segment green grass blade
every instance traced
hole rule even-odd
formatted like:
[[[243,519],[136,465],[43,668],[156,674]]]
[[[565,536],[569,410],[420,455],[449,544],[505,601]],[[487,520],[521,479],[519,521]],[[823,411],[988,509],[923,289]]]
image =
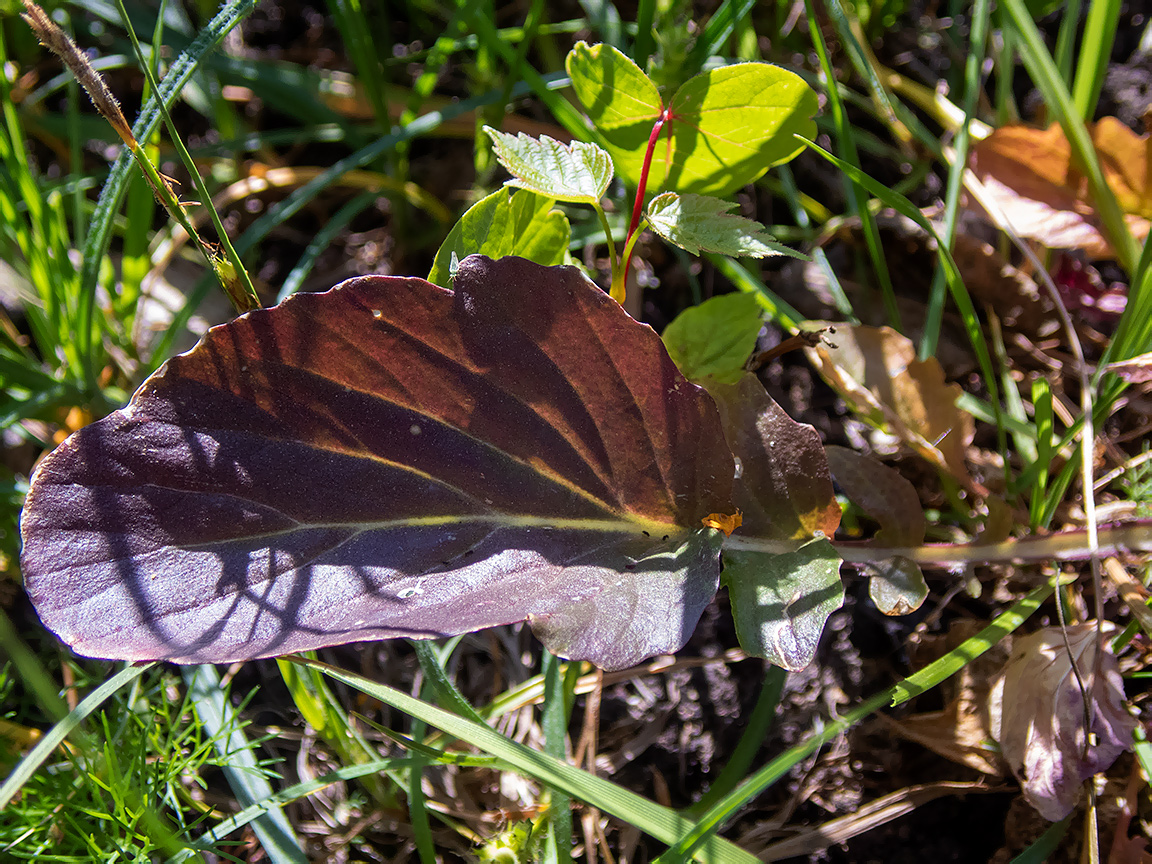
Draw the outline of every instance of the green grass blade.
[[[286,788],[257,803],[250,806],[217,825],[190,843],[188,849],[168,858],[164,864],[181,864],[193,857],[196,851],[214,851],[218,843],[234,832],[266,814],[273,808],[299,800],[322,790],[336,783],[359,779],[370,775],[392,770],[402,770],[411,763],[411,758],[382,758],[369,762],[345,767]]]
[[[733,259],[709,253],[705,257],[715,266],[718,271],[742,291],[754,294],[771,319],[790,332],[796,332],[801,321],[805,320],[804,316],[770,289],[761,278]]]
[[[1085,121],[1090,121],[1094,115],[1110,60],[1122,6],[1121,0],[1094,0],[1090,4],[1076,67],[1073,85],[1073,101],[1079,117]]]
[[[687,79],[701,70],[709,57],[720,53],[740,22],[745,19],[756,5],[755,0],[724,0],[710,17],[703,31],[697,38],[687,57],[683,74]]]
[[[133,127],[133,136],[140,141],[148,141],[162,120],[157,105],[161,101],[170,107],[202,61],[231,30],[252,11],[258,0],[231,0],[214,16],[184,53],[179,56],[169,69],[157,92],[152,94]],[[90,316],[101,264],[109,248],[113,224],[127,189],[127,182],[133,163],[131,154],[126,149],[120,153],[102,190],[89,223],[89,231],[83,249],[80,277],[81,296],[88,299]],[[94,369],[96,365],[92,352],[101,346],[92,345],[82,346],[86,364]]]
[[[558,122],[576,139],[604,146],[601,134],[591,127],[572,103],[558,94],[552,87],[548,77],[542,75],[526,62],[519,62],[515,53],[501,37],[494,24],[481,13],[477,4],[472,4],[470,11],[470,21],[481,42],[503,59],[515,77],[519,78],[546,106]]]
[[[1073,817],[1069,815],[1065,819],[1050,826],[1028,848],[1012,859],[1011,864],[1042,864],[1050,859],[1059,847],[1069,828]]]
[[[631,57],[642,69],[646,69],[647,63],[655,48],[653,33],[657,4],[656,0],[639,0],[636,16],[636,34]]]
[[[378,194],[374,192],[362,192],[347,202],[327,220],[309,243],[296,264],[285,278],[276,300],[278,304],[298,290],[312,271],[319,257],[329,246],[347,227],[352,220],[376,201]]]
[[[28,780],[75,728],[113,694],[122,687],[136,679],[155,664],[148,663],[140,665],[129,665],[87,696],[46,734],[37,743],[0,786],[0,811],[6,806]]]
[[[897,194],[869,176],[857,167],[835,156],[812,142],[808,142],[808,146],[830,161],[885,204],[911,219],[926,230],[937,242],[938,252],[946,272],[953,299],[963,320],[993,406],[996,411],[998,429],[1007,428],[999,402],[999,389],[995,379],[991,356],[980,325],[978,316],[961,278],[959,270],[949,249],[939,236],[931,222],[905,197]]]
[[[823,72],[828,103],[832,113],[840,148],[845,162],[856,168],[859,164],[859,157],[853,128],[848,119],[844,103],[840,96],[835,73],[811,0],[804,0],[808,15],[810,32]],[[860,182],[849,174],[845,187],[850,213],[859,218],[875,275],[880,282],[881,294],[889,322],[897,331],[902,330],[896,299],[874,216],[865,203],[858,200],[856,187]],[[836,0],[832,0],[832,6],[839,9]]]
[[[297,657],[289,657],[293,661],[310,666],[405,713],[418,718],[506,762],[516,770],[624,820],[664,842],[674,842],[690,824],[689,820],[670,810],[607,781],[510,740],[492,729],[425,703],[411,696],[336,667]],[[708,864],[752,864],[758,860],[730,842],[710,836],[700,845],[699,860]]]
[[[708,791],[691,807],[692,813],[702,815],[739,785],[747,775],[768,733],[775,722],[775,715],[788,673],[781,668],[765,663],[766,669],[765,679],[756,703],[745,723],[745,730],[725,765]]]
[[[952,249],[954,240],[964,173],[967,167],[970,138],[969,124],[975,116],[982,83],[981,76],[990,11],[990,0],[977,0],[973,9],[971,35],[964,66],[963,120],[957,131],[954,147],[955,155],[951,162],[946,185],[943,235]],[[940,264],[936,270],[930,290],[923,335],[919,347],[919,359],[924,360],[936,353],[946,300],[947,274]]]
[[[872,713],[887,705],[896,706],[936,686],[959,671],[964,666],[987,651],[1026,621],[1054,591],[1053,585],[1041,585],[1035,589],[991,622],[988,626],[956,648],[908,678],[872,697],[775,758],[731,793],[718,802],[671,848],[656,860],[656,864],[667,864],[686,860],[732,816],[758,795],[781,778],[795,765]]]
[[[273,789],[259,769],[247,737],[237,723],[237,717],[222,688],[218,673],[213,666],[203,665],[196,667],[182,667],[182,672],[199,717],[207,732],[216,739],[217,752],[229,756],[230,764],[223,769],[235,797],[243,809],[265,803],[267,810],[252,820],[252,827],[273,864],[307,864],[307,858],[301,844],[281,807],[270,802],[274,795]]]
[[[567,677],[562,674],[561,665],[556,656],[545,650],[542,665],[542,672],[544,679],[544,699],[541,722],[545,738],[545,752],[560,762],[565,762],[567,751],[568,704]],[[570,796],[553,787],[550,792],[548,827],[554,859],[558,864],[568,864],[571,860],[572,838],[573,834]]]

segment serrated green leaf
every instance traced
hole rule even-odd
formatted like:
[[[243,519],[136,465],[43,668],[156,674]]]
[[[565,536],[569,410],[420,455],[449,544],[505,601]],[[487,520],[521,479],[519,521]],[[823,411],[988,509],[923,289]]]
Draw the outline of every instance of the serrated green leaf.
[[[524,190],[500,189],[475,203],[453,227],[437,252],[428,280],[442,287],[450,287],[455,271],[453,264],[472,254],[482,254],[494,259],[509,256],[522,257],[546,266],[563,264],[571,231],[567,216],[552,208],[555,200]]]
[[[723,383],[735,383],[743,376],[745,363],[755,347],[758,334],[762,326],[762,313],[756,296],[745,293],[735,293],[713,297],[697,306],[688,308],[669,324],[662,336],[666,348],[679,369],[690,380],[696,381],[709,376]]]
[[[525,189],[564,202],[597,205],[605,193],[613,175],[612,161],[608,153],[595,144],[575,141],[567,145],[547,136],[536,138],[520,133],[516,136],[485,126],[484,130],[491,140],[499,162],[514,177],[505,184]]]
[[[737,206],[736,202],[726,201],[709,196],[666,192],[653,199],[649,204],[646,215],[651,228],[664,239],[697,256],[701,250],[738,257],[764,257],[779,254],[803,257],[794,251],[775,242],[760,223],[728,212]]]

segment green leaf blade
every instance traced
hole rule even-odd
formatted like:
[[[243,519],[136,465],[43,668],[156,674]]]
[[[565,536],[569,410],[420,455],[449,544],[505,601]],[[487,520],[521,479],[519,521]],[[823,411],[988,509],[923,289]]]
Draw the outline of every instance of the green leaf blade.
[[[516,136],[485,126],[484,130],[491,140],[499,162],[513,177],[507,184],[564,202],[598,206],[613,176],[612,162],[608,152],[594,144],[576,141],[568,145],[544,135],[537,139],[520,132]]]
[[[841,606],[845,591],[839,575],[841,560],[827,539],[820,538],[811,541],[794,551],[778,554],[731,550],[724,553],[724,580],[728,586],[738,638],[744,650],[790,671],[802,669],[813,659],[827,618]]]
[[[816,134],[812,118],[818,109],[817,95],[798,75],[767,63],[743,63],[704,72],[685,83],[672,99],[673,130],[670,145],[657,148],[649,180],[653,189],[662,187],[706,195],[726,196],[763,175],[770,167],[792,160],[804,147],[792,136]]]
[[[459,261],[471,254],[480,254],[495,259],[511,256],[521,257],[545,266],[564,264],[571,231],[568,219],[562,212],[553,209],[554,199],[521,189],[504,188],[488,195],[468,209],[448,234],[437,253],[427,280],[444,288],[450,288],[454,271],[452,264],[453,256]]]
[[[688,308],[669,324],[662,335],[665,346],[679,369],[690,380],[697,381],[709,377],[726,384],[734,384],[743,377],[747,360],[755,348],[757,337],[763,325],[760,303],[753,294],[733,293],[710,298],[700,305]]]
[[[697,256],[702,251],[738,257],[765,257],[780,254],[803,258],[801,254],[775,242],[760,223],[728,212],[737,206],[736,202],[726,201],[713,197],[689,193],[681,195],[667,191],[653,199],[649,205],[646,216],[652,229],[667,241]]]

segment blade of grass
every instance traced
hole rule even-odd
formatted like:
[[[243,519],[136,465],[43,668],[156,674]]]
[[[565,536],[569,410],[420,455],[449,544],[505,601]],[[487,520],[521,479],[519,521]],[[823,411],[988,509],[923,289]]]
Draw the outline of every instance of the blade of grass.
[[[1075,77],[1072,87],[1073,102],[1080,118],[1085,121],[1090,121],[1094,115],[1110,60],[1122,6],[1120,0],[1094,0],[1090,4],[1075,68]],[[1066,17],[1066,23],[1072,24],[1079,19]]]
[[[683,76],[688,79],[700,71],[709,57],[720,53],[740,22],[745,19],[756,5],[755,0],[723,0],[710,17],[702,33],[698,36],[685,61]]]
[[[377,759],[370,762],[345,767],[286,788],[246,808],[220,823],[191,842],[188,849],[168,858],[164,864],[181,864],[193,857],[196,851],[217,851],[217,844],[230,834],[244,827],[269,812],[272,808],[291,803],[319,792],[334,784],[362,778],[373,774],[406,768],[412,760],[407,757]]]
[[[911,219],[926,230],[937,242],[937,250],[945,269],[953,300],[959,311],[977,359],[995,416],[999,436],[1003,436],[1008,425],[999,398],[999,388],[995,379],[990,354],[981,329],[978,317],[965,287],[954,259],[946,244],[942,242],[931,222],[909,201],[876,181],[858,168],[840,159],[812,142],[806,142],[808,146],[838,167],[884,203]]]
[[[657,4],[656,0],[639,0],[636,15],[636,34],[633,46],[632,59],[644,70],[647,66],[648,61],[655,48],[655,43],[652,35],[655,19]]]
[[[491,728],[457,716],[398,691],[336,667],[298,657],[288,657],[292,661],[310,666],[411,716],[417,717],[506,762],[517,770],[622,819],[665,842],[673,842],[688,825],[688,821],[676,813],[614,784],[510,740]],[[709,864],[754,864],[755,858],[728,841],[712,837],[701,843],[699,860]]]
[[[477,4],[470,4],[470,22],[481,42],[505,61],[514,76],[545,104],[556,120],[577,140],[595,143],[603,147],[605,143],[601,135],[586,122],[582,114],[566,99],[555,92],[550,83],[559,79],[541,75],[528,62],[518,62],[515,53],[501,38],[493,23],[482,15]],[[562,77],[566,85],[568,78]]]
[[[774,759],[717,803],[668,850],[655,860],[655,864],[670,864],[684,861],[698,850],[724,823],[749,802],[784,776],[797,764],[874,712],[887,705],[894,707],[936,686],[959,671],[967,664],[984,653],[1025,622],[1053,592],[1054,585],[1040,585],[995,619],[977,634],[915,674],[866,700]]]
[[[131,131],[138,140],[148,140],[162,120],[157,107],[160,101],[169,106],[174,102],[202,61],[231,30],[253,10],[257,0],[230,0],[199,33],[187,50],[179,56],[169,69],[158,91],[148,99]],[[83,248],[80,272],[80,296],[85,305],[82,311],[85,323],[79,330],[80,334],[91,327],[96,289],[101,266],[110,245],[112,227],[126,191],[126,183],[132,167],[132,156],[125,150],[120,153],[102,190],[89,223],[89,231]],[[89,371],[89,384],[94,387],[96,359],[93,352],[103,349],[94,341],[79,346],[85,369]]]
[[[324,224],[309,243],[299,260],[285,278],[276,300],[278,304],[298,290],[312,271],[318,258],[330,245],[336,237],[344,231],[352,220],[364,210],[371,206],[378,196],[375,192],[362,192],[344,204]]]
[[[857,180],[849,175],[844,186],[850,214],[861,219],[861,225],[874,273],[880,284],[882,299],[889,323],[898,331],[902,331],[901,321],[876,222],[870,209],[857,198]],[[859,158],[853,129],[848,120],[844,104],[840,97],[835,74],[811,0],[804,0],[808,16],[810,35],[819,59],[839,145],[845,161],[855,167],[859,167]]]
[[[274,794],[272,787],[259,769],[251,745],[239,724],[234,710],[227,698],[215,668],[209,665],[182,667],[181,671],[205,730],[215,739],[218,753],[229,757],[229,764],[223,769],[233,793],[243,809],[263,803],[268,805]],[[274,803],[252,821],[252,827],[273,864],[307,864],[307,857],[282,808]]]
[[[169,132],[170,140],[181,160],[215,229],[217,239],[231,267],[225,267],[218,263],[218,253],[206,246],[197,233],[182,204],[173,195],[171,203],[163,196],[170,213],[190,235],[219,276],[223,289],[240,313],[261,307],[260,301],[249,275],[232,244],[216,209],[213,205],[211,195],[196,165],[189,154],[164,102],[160,100],[156,105]],[[152,91],[159,92],[159,86],[153,74],[151,63],[145,56],[131,23],[123,0],[116,0],[123,24]],[[138,144],[133,150],[139,164],[149,177],[157,194],[169,189],[150,162],[146,149]]]
[[[1031,490],[1029,506],[1030,530],[1034,534],[1043,522],[1045,495],[1047,487],[1049,467],[1053,458],[1053,420],[1052,395],[1049,383],[1046,378],[1039,377],[1032,382],[1032,403],[1034,407],[1034,421],[1037,433],[1037,443],[1035,463],[1038,467],[1038,473],[1035,479],[1030,485]]]
[[[28,780],[77,726],[119,689],[137,678],[156,663],[147,663],[140,665],[129,665],[88,695],[70,712],[43,736],[0,786],[0,811],[6,806]]]
[[[974,118],[981,89],[981,78],[990,8],[989,0],[978,0],[973,8],[971,34],[965,60],[964,77],[963,119],[956,133],[953,158],[949,167],[945,196],[943,223],[943,236],[951,250],[954,243],[956,224],[964,173],[967,165],[971,122]],[[942,265],[938,265],[930,288],[924,329],[919,348],[919,359],[924,360],[936,353],[946,300],[947,275]]]
[[[691,813],[698,816],[706,813],[718,802],[733,791],[747,775],[767,735],[775,721],[775,715],[787,676],[787,671],[766,663],[766,674],[756,703],[746,722],[745,730],[725,765],[710,788],[691,808]]]
[[[561,762],[567,762],[567,730],[569,718],[568,707],[570,702],[567,676],[563,675],[560,662],[554,655],[544,650],[542,662],[542,674],[544,678],[544,700],[541,721],[545,739],[544,752]],[[570,863],[573,833],[570,796],[553,787],[550,792],[548,828],[552,857],[559,864]],[[573,676],[571,683],[574,688],[575,680]]]
[[[771,319],[788,331],[795,333],[804,317],[793,307],[777,295],[757,276],[740,263],[733,259],[711,253],[705,255],[716,269],[742,291],[754,294]]]
[[[817,264],[831,294],[837,310],[847,323],[860,323],[851,303],[828,259],[827,255],[820,245],[810,252],[813,261]],[[801,228],[808,229],[812,227],[810,218],[800,199],[800,194],[789,166],[785,164],[777,167],[776,171],[785,191],[785,198],[791,207],[795,220]]]

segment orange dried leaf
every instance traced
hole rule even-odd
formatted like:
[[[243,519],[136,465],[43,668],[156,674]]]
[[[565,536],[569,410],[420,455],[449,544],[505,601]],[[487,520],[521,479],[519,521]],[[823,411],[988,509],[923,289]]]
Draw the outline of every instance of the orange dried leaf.
[[[738,510],[735,514],[729,515],[718,513],[713,513],[702,519],[702,524],[706,527],[710,527],[724,532],[726,536],[731,536],[734,530],[740,527],[742,523],[742,514]]]
[[[1052,248],[1073,248],[1101,258],[1113,254],[1104,236],[1099,215],[1091,198],[1086,178],[1073,162],[1071,147],[1061,127],[1055,123],[1044,131],[1021,125],[1004,126],[973,146],[969,166],[1017,233]],[[1116,196],[1131,230],[1140,240],[1147,236],[1152,208],[1149,167],[1152,156],[1152,138],[1137,135],[1113,117],[1107,117],[1089,127],[1105,180]]]
[[[974,435],[974,420],[955,405],[962,391],[957,384],[945,382],[943,371],[937,359],[917,360],[915,348],[910,340],[888,327],[879,328],[836,324],[835,345],[823,344],[806,350],[810,360],[825,380],[866,420],[900,438],[926,459],[970,488],[976,487],[965,466],[965,452]],[[824,326],[823,322],[812,322],[811,326]]]

